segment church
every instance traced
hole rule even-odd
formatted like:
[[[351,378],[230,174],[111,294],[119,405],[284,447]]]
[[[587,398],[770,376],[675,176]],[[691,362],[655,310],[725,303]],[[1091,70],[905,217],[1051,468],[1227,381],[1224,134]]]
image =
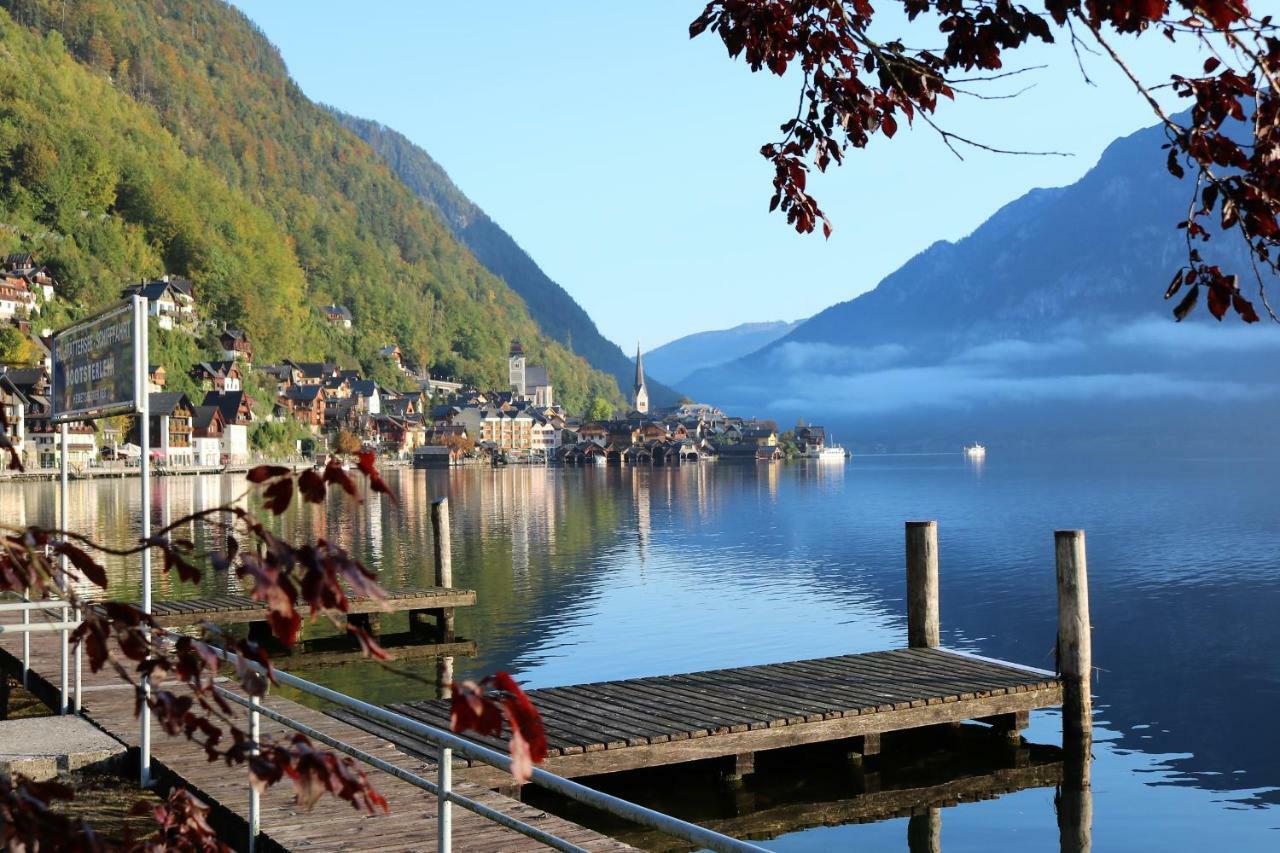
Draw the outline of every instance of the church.
[[[546,367],[542,366],[528,365],[522,345],[518,340],[512,340],[509,358],[509,381],[514,399],[530,402],[539,408],[548,408],[554,406],[553,388]]]
[[[635,379],[632,400],[634,413],[645,414],[649,413],[649,397],[645,380],[641,349],[638,342],[637,349]]]

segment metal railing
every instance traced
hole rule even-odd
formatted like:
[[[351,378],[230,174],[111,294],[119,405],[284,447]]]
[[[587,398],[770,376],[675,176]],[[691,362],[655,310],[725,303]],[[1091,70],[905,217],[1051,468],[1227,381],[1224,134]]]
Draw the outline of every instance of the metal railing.
[[[250,731],[256,745],[261,715],[438,797],[437,846],[440,853],[450,853],[452,846],[452,804],[456,805],[555,849],[585,853],[581,847],[455,791],[451,780],[454,754],[509,772],[513,760],[507,755],[454,734],[273,668],[271,673],[278,683],[426,741],[438,748],[437,778],[434,782],[262,705],[256,698],[248,698],[216,685],[219,695],[248,709]],[[586,805],[718,853],[762,853],[763,848],[588,787],[539,768],[533,768],[531,783]],[[260,828],[260,809],[256,790],[250,785],[249,849],[254,850]],[[265,677],[267,669],[232,652],[213,647],[223,661],[240,663]]]
[[[21,683],[25,690],[29,685],[30,659],[30,635],[34,633],[47,633],[58,632],[60,636],[60,666],[59,713],[63,715],[70,713],[78,714],[82,706],[82,647],[77,643],[75,651],[73,681],[69,671],[70,635],[81,623],[79,610],[61,599],[28,600],[25,595],[22,601],[12,602],[0,602],[0,613],[22,611],[23,622],[14,624],[0,623],[0,634],[15,633],[22,635]],[[31,622],[31,611],[50,612],[59,611],[58,621]],[[72,685],[69,690],[69,679]]]
[[[441,729],[273,668],[271,674],[276,682],[428,742],[439,750],[435,782],[362,750],[320,730],[263,705],[257,697],[248,697],[215,684],[215,690],[225,699],[246,708],[255,755],[261,732],[261,720],[263,716],[437,797],[437,847],[440,853],[452,853],[452,808],[453,804],[557,850],[585,853],[585,849],[454,790],[452,776],[454,754],[509,772],[513,761],[507,755]],[[530,782],[578,802],[710,850],[726,853],[762,853],[763,848],[599,791],[535,767]],[[22,633],[25,640],[33,633],[61,632],[60,714],[81,712],[80,649],[77,645],[73,687],[69,689],[68,636],[80,623],[78,614],[70,615],[72,608],[59,598],[41,601],[0,602],[0,613],[22,611],[23,623],[0,623],[0,633]],[[255,851],[261,830],[261,813],[259,792],[250,779],[248,783],[248,850]],[[220,660],[244,665],[266,677],[264,666],[212,645]],[[31,622],[31,611],[60,611],[60,622]],[[26,686],[30,669],[29,642],[24,642],[22,665],[23,682]],[[182,636],[176,632],[166,631],[171,638]]]

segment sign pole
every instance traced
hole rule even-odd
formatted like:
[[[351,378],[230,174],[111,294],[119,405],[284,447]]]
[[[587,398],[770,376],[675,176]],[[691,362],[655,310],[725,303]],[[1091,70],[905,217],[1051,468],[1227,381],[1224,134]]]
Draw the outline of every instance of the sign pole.
[[[60,466],[59,519],[64,541],[69,530],[68,515],[68,423],[64,420],[59,426],[60,442],[59,448]],[[67,631],[62,631],[61,635],[60,650],[62,669],[60,704],[60,714],[67,714],[71,704],[68,700],[68,667],[69,643]],[[65,553],[60,556],[59,583],[63,600],[67,600],[68,570],[68,559]],[[67,611],[64,607],[62,612],[65,617]]]
[[[139,326],[135,348],[138,405],[140,424],[141,537],[144,542],[151,538],[150,424],[149,387],[149,340],[145,297],[134,295],[135,319]],[[144,701],[141,716],[140,747],[140,785],[145,788],[151,786],[151,716],[148,704],[151,686],[149,678],[144,676],[142,682]],[[151,614],[152,595],[151,549],[147,545],[142,552],[142,612]]]

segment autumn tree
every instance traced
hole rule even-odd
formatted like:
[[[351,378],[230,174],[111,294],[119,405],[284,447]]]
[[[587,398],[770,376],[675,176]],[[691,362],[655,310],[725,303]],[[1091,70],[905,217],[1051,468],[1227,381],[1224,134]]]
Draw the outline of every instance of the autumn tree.
[[[334,448],[337,453],[344,454],[353,454],[360,451],[362,444],[358,436],[346,429],[340,429],[335,437],[334,444]]]
[[[1251,0],[1043,0],[1034,7],[1005,0],[885,0],[907,14],[906,32],[890,37],[878,33],[884,19],[868,0],[712,0],[690,26],[691,38],[710,31],[720,38],[731,58],[742,58],[754,73],[765,69],[778,76],[798,70],[798,108],[780,127],[780,137],[759,149],[775,169],[770,210],[779,210],[800,234],[833,227],[808,187],[809,174],[842,163],[850,149],[865,148],[874,136],[894,137],[901,122],[925,124],[958,158],[971,149],[1004,154],[1044,153],[1006,150],[997,141],[968,138],[946,128],[944,106],[960,97],[983,97],[982,84],[1025,71],[1008,66],[1010,55],[1031,43],[1067,39],[1077,55],[1093,53],[1116,65],[1164,128],[1167,171],[1191,184],[1187,214],[1173,225],[1185,231],[1186,255],[1164,294],[1168,300],[1184,292],[1173,311],[1179,321],[1195,307],[1203,289],[1210,313],[1220,320],[1231,309],[1247,323],[1260,319],[1251,301],[1244,296],[1237,274],[1206,262],[1197,247],[1218,230],[1247,243],[1254,289],[1270,317],[1280,323],[1267,298],[1265,277],[1280,270],[1280,31],[1270,15],[1254,15]],[[1128,40],[1144,35],[1197,45],[1205,60],[1159,84],[1141,79],[1124,57]],[[1165,111],[1153,93],[1167,87],[1187,102],[1186,116]]]

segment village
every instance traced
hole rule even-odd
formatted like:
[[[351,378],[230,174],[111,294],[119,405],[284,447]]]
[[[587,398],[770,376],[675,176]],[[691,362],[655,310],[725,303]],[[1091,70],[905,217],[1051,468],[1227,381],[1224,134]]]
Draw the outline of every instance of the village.
[[[323,460],[326,455],[371,450],[385,458],[424,468],[471,464],[680,465],[718,459],[769,463],[793,456],[821,457],[827,440],[823,427],[799,425],[794,432],[780,434],[774,421],[729,416],[714,406],[686,401],[671,407],[652,407],[639,348],[629,411],[572,413],[557,402],[548,368],[530,363],[520,341],[512,341],[507,364],[508,388],[487,389],[408,367],[397,343],[387,343],[379,353],[403,380],[396,389],[331,361],[284,360],[270,364],[255,362],[253,342],[245,331],[201,320],[195,284],[181,277],[166,276],[123,286],[120,296],[145,298],[153,327],[168,333],[202,334],[217,344],[192,364],[149,364],[149,440],[153,460],[162,471],[224,470],[282,454],[290,460]],[[57,291],[57,280],[28,252],[7,255],[0,273],[0,322],[7,334],[25,335],[33,355],[28,363],[9,363],[0,368],[0,394],[10,438],[29,472],[58,468],[61,436],[50,418],[49,328],[34,332],[33,325]],[[136,418],[122,417],[69,425],[66,462],[77,474],[137,466],[141,443]],[[349,308],[329,304],[321,310],[326,322],[346,330],[355,322]],[[284,452],[258,439],[273,430],[278,434],[298,436]]]

